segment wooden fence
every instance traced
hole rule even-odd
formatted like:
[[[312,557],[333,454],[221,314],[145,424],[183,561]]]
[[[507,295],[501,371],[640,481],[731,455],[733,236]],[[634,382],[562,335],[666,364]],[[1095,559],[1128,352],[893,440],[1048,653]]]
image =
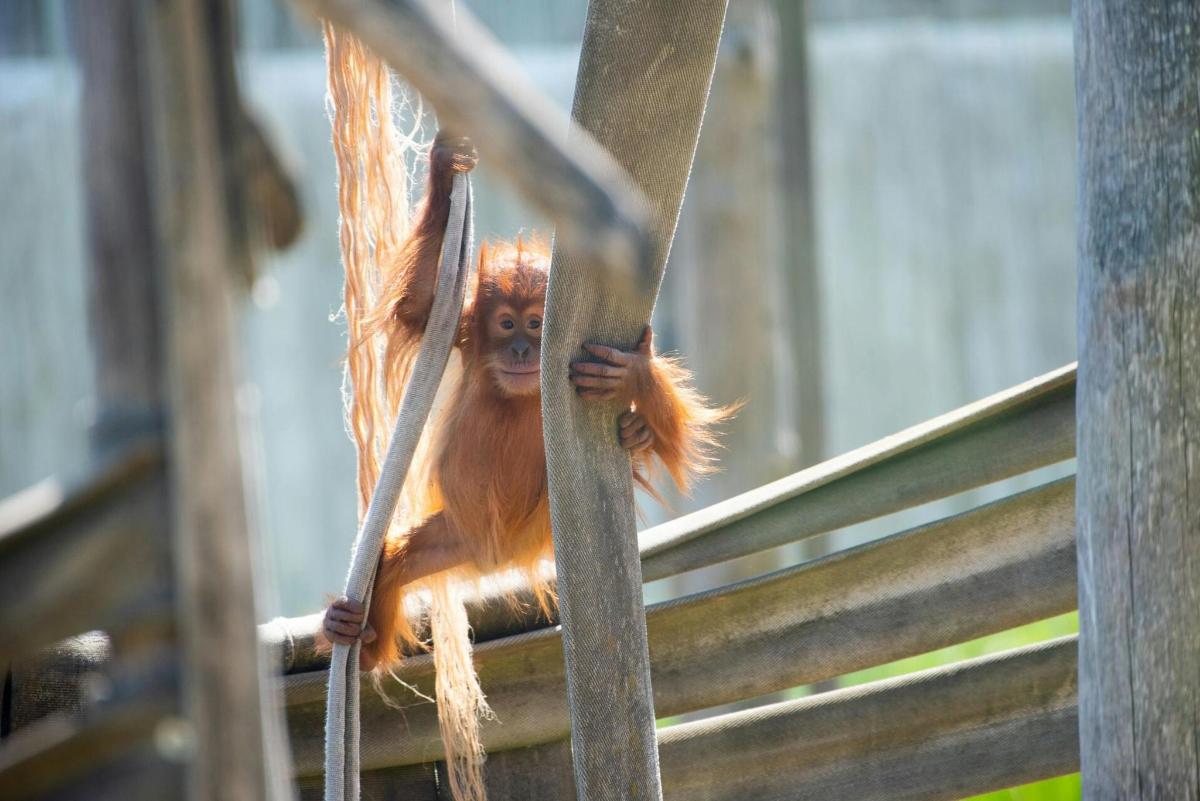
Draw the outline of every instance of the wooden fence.
[[[1066,477],[926,525],[762,577],[652,606],[647,611],[655,710],[661,719],[821,681],[1068,612],[1075,607],[1074,480]],[[1077,770],[1074,638],[1066,639],[906,677],[660,730],[664,792],[668,798],[956,798]],[[1068,367],[720,504],[642,533],[646,580],[850,525],[1069,459],[1074,455],[1074,369]],[[478,671],[497,719],[483,727],[495,797],[572,798],[561,630],[532,614],[524,619],[492,603],[472,607]],[[380,787],[434,774],[441,749],[434,706],[419,698],[433,693],[432,658],[416,654],[403,665],[381,695],[366,681],[363,688],[363,764]],[[321,770],[325,675],[312,647],[319,615],[267,623],[262,638],[274,646],[284,673],[289,729],[297,775],[314,778]],[[780,795],[779,787],[804,788],[795,795]]]
[[[233,427],[229,295],[251,261],[245,221],[275,202],[277,220],[298,220],[286,190],[254,195],[240,154],[258,143],[238,107],[226,3],[121,1],[98,10],[81,3],[81,54],[85,68],[93,322],[101,404],[93,470],[77,481],[47,482],[0,504],[0,662],[10,666],[4,697],[0,792],[5,798],[274,798],[286,796],[256,658],[247,540]],[[797,567],[652,607],[646,612],[657,716],[686,713],[820,681],[1069,611],[1076,605],[1075,484],[1069,477]],[[658,735],[665,796],[676,799],[957,798],[1079,768],[1076,638],[1071,637],[902,677],[663,728]],[[645,533],[641,555],[645,579],[657,579],[844,527],[1069,459],[1075,454],[1075,370],[1069,367]],[[294,0],[365,35],[452,120],[488,131],[498,165],[560,223],[559,231],[620,281],[633,281],[647,243],[642,212],[624,193],[604,154],[584,139],[570,144],[544,125],[553,112],[511,73],[497,47],[450,31],[424,0]],[[558,799],[574,797],[561,632],[553,623],[475,606],[478,673],[499,720],[484,727],[494,798]],[[432,659],[414,654],[384,687],[392,706],[368,685],[362,694],[364,790],[373,798],[445,798],[434,708],[412,692],[432,695]],[[272,621],[257,633],[282,671],[293,764],[304,797],[318,797],[325,675],[311,644],[318,618]],[[50,658],[35,654],[63,637],[98,629],[108,637],[60,645]],[[1100,720],[1118,696],[1097,690],[1088,707]],[[268,186],[287,188],[271,158],[257,159]],[[1179,617],[1167,615],[1150,645],[1169,643]],[[38,684],[37,664],[63,668],[52,689]],[[1182,559],[1155,568],[1192,584]],[[1196,678],[1177,671],[1165,677],[1174,692]],[[1187,786],[1166,769],[1155,788]],[[1088,484],[1099,494],[1107,474],[1091,469]],[[1183,497],[1177,487],[1160,498],[1169,505]],[[1195,320],[1195,294],[1181,308]],[[1109,153],[1090,139],[1092,159]],[[1178,307],[1155,306],[1166,320]],[[1081,577],[1093,598],[1095,576]]]

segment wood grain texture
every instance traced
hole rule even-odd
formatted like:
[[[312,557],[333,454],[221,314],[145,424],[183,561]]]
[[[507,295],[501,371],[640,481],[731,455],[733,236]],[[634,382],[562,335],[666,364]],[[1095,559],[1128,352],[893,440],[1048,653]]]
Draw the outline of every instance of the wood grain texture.
[[[184,711],[192,730],[195,751],[188,765],[190,796],[196,799],[263,799],[287,792],[272,782],[270,755],[264,743],[264,716],[257,636],[254,625],[253,546],[247,523],[234,404],[233,317],[233,276],[249,274],[244,265],[249,256],[241,220],[242,197],[229,159],[235,159],[241,113],[234,85],[230,31],[232,4],[176,0],[142,6],[145,41],[143,63],[147,109],[152,125],[151,176],[164,340],[166,395],[170,410],[168,437],[171,513],[171,550],[177,590],[181,654],[185,664]]]
[[[723,553],[753,553],[763,541],[786,543],[1065,459],[1074,454],[1074,368],[1068,367],[978,402],[750,492],[641,533],[641,555],[652,562],[646,580],[671,574],[699,560],[719,559]],[[273,662],[285,673],[322,669],[328,663],[312,651],[320,615],[279,620],[259,628],[279,658]],[[516,589],[525,611],[515,610],[495,598],[473,598],[468,609],[477,643],[513,635],[556,622],[542,620],[531,593]],[[669,554],[677,547],[685,551],[678,560]],[[696,551],[688,551],[693,539],[701,540]],[[925,470],[941,479],[924,478]]]
[[[1200,423],[1200,178],[1200,5],[1185,0],[1121,1],[1082,0],[1074,5],[1079,150],[1078,227],[1079,300],[1078,483],[1080,648],[1080,730],[1085,798],[1171,799],[1196,797],[1200,792],[1200,576]]]
[[[90,478],[67,490],[48,481],[0,504],[0,664],[6,664],[65,637],[97,629],[119,630],[144,624],[159,628],[172,616],[171,575],[160,540],[167,511],[161,446],[149,443],[114,457]]]
[[[646,618],[656,713],[662,717],[762,695],[928,651],[1069,611],[1074,603],[1073,483],[1067,479],[914,530],[758,579],[649,608]],[[527,747],[567,737],[568,727],[560,632],[546,629],[478,645],[475,663],[498,721],[484,725],[484,742],[490,751]],[[410,764],[441,757],[434,709],[394,682],[383,687],[404,709],[386,706],[368,682],[363,688],[363,768]],[[320,725],[326,681],[322,671],[287,678],[288,716],[297,771],[305,776],[321,769]],[[431,658],[413,657],[398,671],[399,678],[428,694],[433,690]],[[399,727],[404,737],[390,736]]]
[[[653,245],[648,232],[645,200],[616,161],[585,132],[575,130],[568,141],[566,113],[535,88],[507,53],[460,3],[453,19],[446,8],[429,0],[405,0],[386,4],[378,0],[290,0],[312,18],[323,18],[353,33],[423,94],[438,112],[441,125],[469,133],[489,167],[510,181],[530,203],[555,223],[556,236],[587,256],[609,281],[633,291],[643,290],[658,279],[644,268]]]
[[[842,799],[865,801],[947,801],[1071,772],[1078,767],[1076,700],[1076,640],[1067,638],[861,686],[661,729],[658,733],[665,798],[669,801],[782,801]],[[560,801],[574,796],[568,747],[566,742],[494,754],[487,763],[487,783],[495,797],[543,801]],[[380,798],[391,798],[405,780],[404,768],[367,771],[363,781],[380,787]]]
[[[775,801],[842,799],[866,801],[946,801],[1071,772],[1078,766],[1076,706],[1076,638],[1066,638],[891,679],[664,729],[660,735],[665,797],[698,801]]]
[[[640,537],[644,579],[650,581],[795,541],[934,500],[1070,458],[1075,452],[1075,366],[1067,366],[735,497],[644,531]]]
[[[102,13],[81,5],[75,18],[85,85],[82,97],[83,144],[89,273],[88,310],[96,378],[97,424],[92,437],[99,451],[125,440],[132,430],[160,430],[163,399],[162,325],[159,317],[149,167],[146,158],[150,142],[143,111],[144,73],[138,38],[139,15],[132,2],[117,2],[109,13]]]

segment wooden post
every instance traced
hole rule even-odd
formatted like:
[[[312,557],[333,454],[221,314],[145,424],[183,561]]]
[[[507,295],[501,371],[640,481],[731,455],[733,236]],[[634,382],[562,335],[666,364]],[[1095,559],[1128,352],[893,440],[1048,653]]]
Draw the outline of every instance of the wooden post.
[[[168,436],[172,493],[172,542],[183,655],[185,659],[184,708],[194,734],[195,751],[190,765],[189,796],[198,799],[253,799],[279,797],[284,793],[276,757],[264,742],[264,721],[276,711],[265,706],[255,622],[253,547],[247,525],[234,399],[234,276],[249,274],[243,198],[235,170],[241,112],[233,73],[232,8],[230,1],[174,0],[145,7],[144,75],[152,124],[152,194],[154,199],[166,363],[166,389],[171,411]]]
[[[801,467],[817,463],[825,458],[820,303],[815,234],[809,91],[808,87],[807,0],[774,0],[778,29],[779,66],[775,95],[780,157],[779,170],[781,176],[783,221],[782,230],[784,301],[787,311],[784,322],[793,373],[794,402],[791,410],[799,436],[799,462]]]
[[[1084,798],[1196,798],[1200,789],[1200,516],[1200,266],[1200,5],[1189,0],[1116,1],[1078,0],[1074,10],[1079,152],[1078,451],[1077,515],[1080,626],[1080,733]]]
[[[246,527],[234,409],[231,285],[249,255],[239,224],[240,192],[228,161],[235,153],[241,113],[233,83],[229,4],[182,0],[149,4],[123,0],[102,5],[80,4],[81,53],[85,66],[84,118],[92,279],[90,301],[97,356],[99,419],[95,439],[99,451],[118,447],[141,435],[166,436],[168,461],[154,497],[157,563],[138,567],[173,576],[176,625],[140,646],[149,652],[165,644],[173,652],[167,684],[176,716],[156,729],[157,749],[168,761],[185,764],[189,799],[255,799],[281,797],[283,786],[268,779],[251,569],[253,552]],[[177,789],[181,778],[174,769],[165,774]],[[178,795],[161,788],[144,798]]]
[[[783,190],[773,115],[779,54],[774,9],[770,0],[747,0],[730,4],[723,31],[704,123],[676,238],[658,316],[661,346],[686,353],[700,390],[719,404],[745,401],[745,409],[722,427],[720,469],[701,483],[694,494],[671,503],[674,509],[694,510],[731,497],[794,472],[802,466],[797,427],[792,343],[788,257],[783,253],[780,215]],[[687,593],[762,573],[779,566],[776,554],[768,554],[735,564],[714,566],[701,574],[678,577],[672,584],[672,592]],[[673,516],[668,509],[651,508],[654,515]]]
[[[671,258],[677,270],[667,270],[662,304],[666,313],[663,342],[686,353],[700,389],[719,404],[746,400],[746,411],[723,426],[721,470],[703,483],[688,506],[698,508],[772,481],[799,468],[790,340],[784,271],[791,269],[781,258],[779,216],[782,189],[771,122],[778,58],[774,10],[767,0],[748,0],[730,5],[716,63],[706,116]]]

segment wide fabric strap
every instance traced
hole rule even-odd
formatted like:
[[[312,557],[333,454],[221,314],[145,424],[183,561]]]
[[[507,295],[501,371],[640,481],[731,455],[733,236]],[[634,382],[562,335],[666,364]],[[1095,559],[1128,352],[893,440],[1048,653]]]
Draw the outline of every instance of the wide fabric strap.
[[[350,567],[345,586],[345,597],[368,604],[379,557],[416,449],[432,407],[458,332],[466,291],[472,275],[472,200],[470,180],[466,174],[454,175],[450,211],[443,244],[435,297],[420,348],[405,390],[382,469],[353,548]],[[325,740],[325,801],[359,801],[359,786],[359,642],[351,646],[334,644],[329,672]]]
[[[585,357],[581,343],[600,342],[633,349],[652,313],[696,147],[724,18],[727,0],[592,0],[589,9],[573,111],[575,121],[613,154],[648,199],[656,248],[651,286],[641,291],[615,289],[597,266],[572,254],[567,244],[556,247],[549,282],[543,346],[543,421],[570,707],[574,769],[578,798],[590,801],[623,801],[661,797],[630,463],[616,436],[615,407],[579,400],[566,378],[570,360]]]

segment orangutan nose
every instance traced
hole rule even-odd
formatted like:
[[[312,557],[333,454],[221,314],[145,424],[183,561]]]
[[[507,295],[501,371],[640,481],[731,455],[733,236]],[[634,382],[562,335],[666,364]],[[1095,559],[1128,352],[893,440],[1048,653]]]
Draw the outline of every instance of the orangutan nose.
[[[525,360],[529,357],[532,348],[529,342],[522,338],[513,343],[511,347],[513,355],[516,360]]]

